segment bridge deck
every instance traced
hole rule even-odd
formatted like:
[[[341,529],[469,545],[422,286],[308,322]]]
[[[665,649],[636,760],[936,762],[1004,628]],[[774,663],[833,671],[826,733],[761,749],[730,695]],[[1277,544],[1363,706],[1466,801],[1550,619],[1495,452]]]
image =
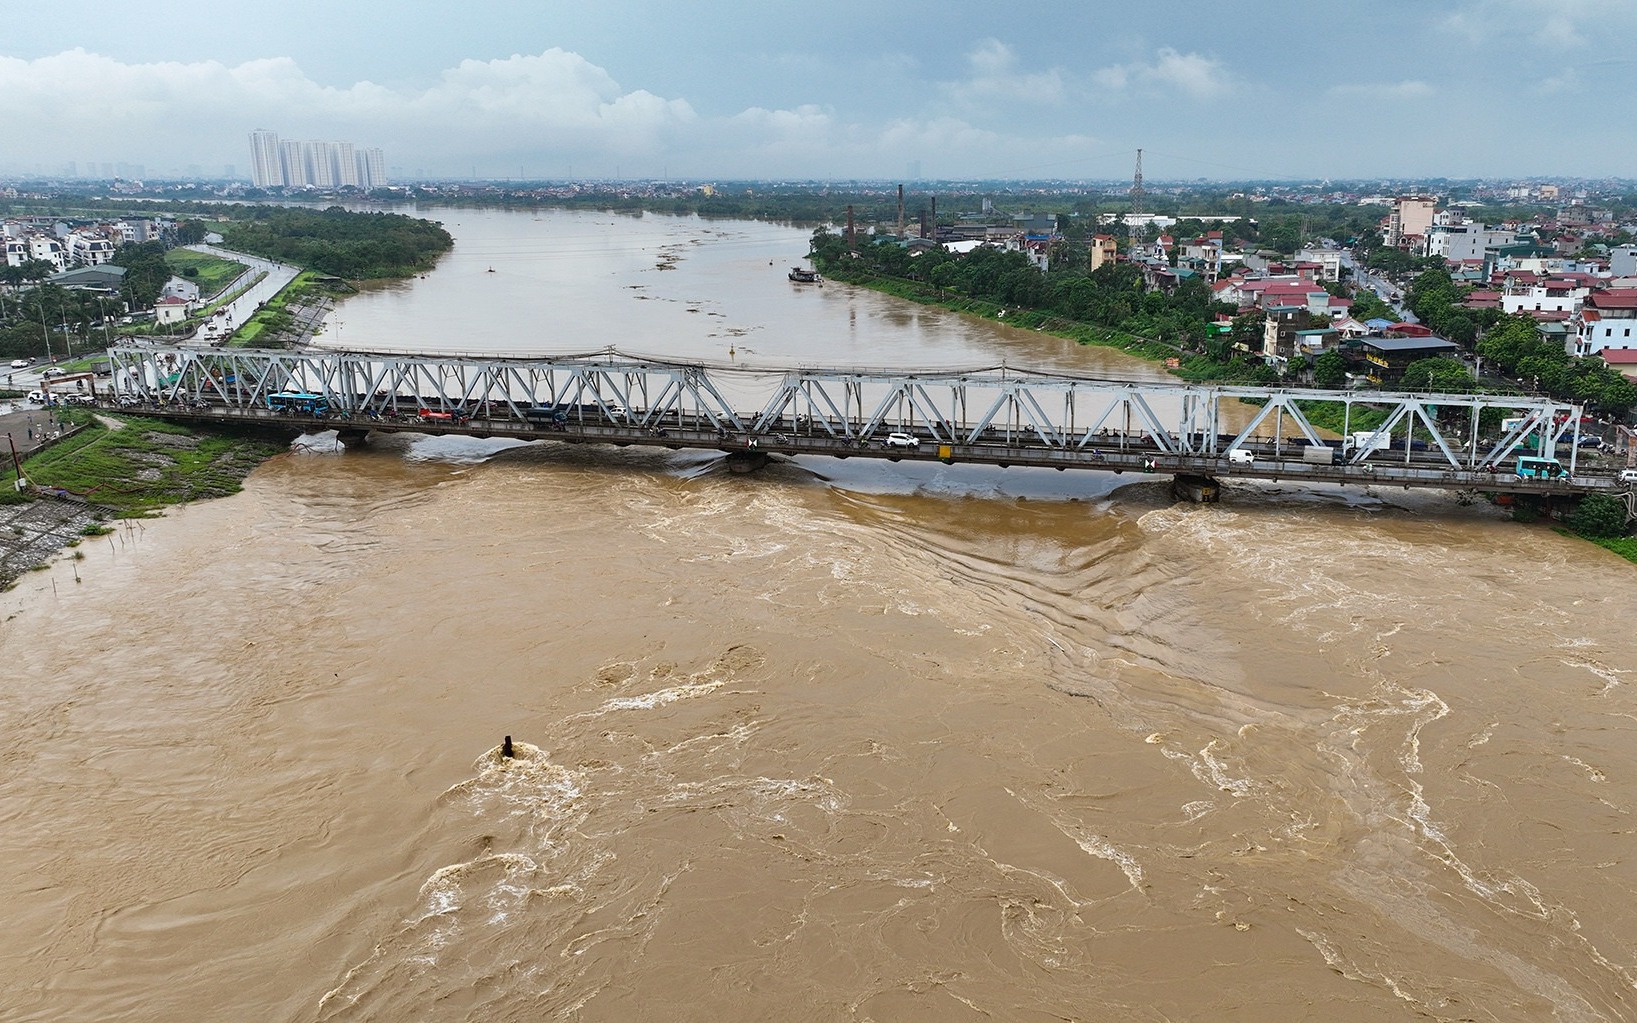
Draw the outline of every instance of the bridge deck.
[[[1580,408],[1530,396],[1412,394],[1219,386],[1088,378],[999,368],[931,371],[728,367],[637,359],[611,352],[592,356],[520,358],[374,353],[215,350],[133,345],[110,349],[114,394],[152,414],[201,422],[270,424],[354,432],[401,431],[824,455],[1196,475],[1573,494],[1625,491],[1612,476],[1577,473]],[[1345,440],[1326,439],[1308,418],[1325,403],[1340,415]],[[1350,422],[1370,423],[1370,431],[1348,434]]]
[[[1106,438],[1106,445],[1085,451],[1049,448],[999,436],[984,442],[941,445],[923,440],[917,448],[888,447],[885,442],[802,434],[791,424],[766,432],[724,432],[708,427],[640,427],[601,423],[534,424],[508,419],[474,419],[461,422],[424,422],[413,416],[392,419],[368,416],[279,414],[266,410],[171,406],[131,409],[142,414],[207,426],[269,427],[303,432],[408,433],[571,443],[591,443],[770,454],[873,458],[900,461],[1091,470],[1191,476],[1495,491],[1548,495],[1619,491],[1611,478],[1585,476],[1554,480],[1521,478],[1503,471],[1453,469],[1424,457],[1408,463],[1389,461],[1324,464],[1303,461],[1302,448],[1288,442],[1278,451],[1273,444],[1246,445],[1256,459],[1249,463],[1225,458],[1167,452],[1137,436]]]

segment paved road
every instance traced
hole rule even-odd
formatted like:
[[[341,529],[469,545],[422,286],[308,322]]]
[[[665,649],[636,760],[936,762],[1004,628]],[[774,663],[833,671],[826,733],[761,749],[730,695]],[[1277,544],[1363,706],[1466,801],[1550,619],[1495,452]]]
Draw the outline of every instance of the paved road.
[[[253,280],[259,275],[265,275],[245,292],[217,310],[217,315],[227,321],[224,336],[236,330],[251,318],[260,306],[273,297],[293,280],[300,271],[296,267],[208,245],[200,244],[187,247],[192,250],[245,264],[248,268],[246,275],[229,287],[229,292],[238,287],[245,278]]]
[[[13,448],[24,458],[59,428],[49,410],[33,404],[23,402],[0,401],[0,434],[7,435],[0,439],[6,446],[0,450],[0,459],[7,469],[11,467],[11,452]]]

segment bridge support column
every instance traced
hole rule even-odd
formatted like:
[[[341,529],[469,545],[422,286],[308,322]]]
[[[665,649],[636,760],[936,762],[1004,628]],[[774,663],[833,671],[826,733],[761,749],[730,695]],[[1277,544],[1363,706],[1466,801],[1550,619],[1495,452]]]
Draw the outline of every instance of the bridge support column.
[[[769,459],[766,453],[754,450],[735,450],[727,453],[727,466],[732,473],[749,473],[763,468],[767,463]]]
[[[1173,496],[1177,499],[1199,504],[1217,503],[1220,498],[1220,483],[1214,478],[1200,475],[1180,474],[1174,477],[1172,484]]]
[[[356,429],[342,429],[337,431],[337,440],[346,448],[351,449],[365,447],[367,443],[368,431]]]

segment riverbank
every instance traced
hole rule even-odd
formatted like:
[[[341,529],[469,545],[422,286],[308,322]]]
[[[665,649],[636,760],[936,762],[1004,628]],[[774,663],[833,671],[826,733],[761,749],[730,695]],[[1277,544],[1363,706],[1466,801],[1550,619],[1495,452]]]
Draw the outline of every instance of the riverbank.
[[[35,449],[23,462],[23,473],[31,487],[22,493],[16,489],[17,471],[13,464],[0,474],[0,590],[11,586],[21,574],[45,565],[63,550],[74,547],[81,537],[106,531],[103,521],[160,516],[166,507],[238,493],[249,474],[268,458],[287,449],[281,444],[253,438],[200,434],[163,421],[78,410],[65,414],[69,429],[49,447]],[[43,412],[10,414],[44,417]]]

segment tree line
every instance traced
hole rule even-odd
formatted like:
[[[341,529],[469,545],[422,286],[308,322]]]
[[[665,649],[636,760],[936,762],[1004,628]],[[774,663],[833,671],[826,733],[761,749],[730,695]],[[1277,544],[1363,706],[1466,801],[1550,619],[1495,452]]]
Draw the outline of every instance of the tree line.
[[[432,267],[438,257],[453,248],[453,239],[440,224],[419,218],[385,212],[351,212],[335,206],[321,211],[280,207],[258,207],[240,211],[241,218],[217,226],[227,247],[350,280],[404,277]]]

